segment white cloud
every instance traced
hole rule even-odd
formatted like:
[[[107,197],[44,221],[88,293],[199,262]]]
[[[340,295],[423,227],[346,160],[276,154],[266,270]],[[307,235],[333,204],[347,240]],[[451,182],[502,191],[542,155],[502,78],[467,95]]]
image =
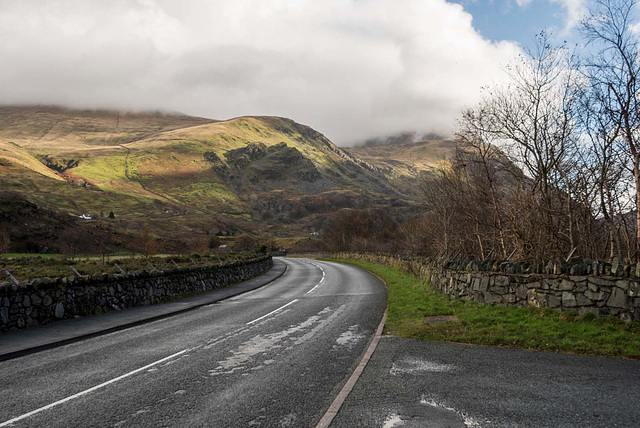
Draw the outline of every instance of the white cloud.
[[[512,43],[493,44],[481,38],[472,27],[471,18],[461,7],[441,0],[364,0],[240,0],[228,1],[116,0],[105,2],[74,0],[17,2],[0,0],[0,58],[0,99],[4,103],[53,103],[87,107],[101,106],[135,109],[163,109],[216,118],[253,114],[286,116],[314,127],[338,143],[406,130],[449,130],[460,109],[478,100],[480,86],[490,82],[519,49]]]
[[[564,9],[566,14],[565,19],[564,27],[561,31],[563,35],[566,35],[578,25],[587,12],[587,0],[542,0],[552,3],[559,4]],[[529,5],[534,0],[514,0],[519,7],[523,8]]]
[[[561,4],[567,13],[565,25],[563,32],[567,33],[576,27],[580,22],[585,15],[587,10],[586,0],[549,0],[553,3]]]

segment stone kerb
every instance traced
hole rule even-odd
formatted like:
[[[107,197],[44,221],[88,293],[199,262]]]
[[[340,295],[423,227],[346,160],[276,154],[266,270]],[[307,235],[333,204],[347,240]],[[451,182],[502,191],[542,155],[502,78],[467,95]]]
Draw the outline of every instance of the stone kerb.
[[[248,261],[241,261],[219,266],[208,266],[168,269],[162,272],[141,270],[122,274],[103,274],[88,276],[57,278],[39,278],[18,284],[8,283],[0,284],[0,331],[32,327],[49,323],[55,320],[97,314],[137,306],[144,306],[210,290],[246,280],[264,273],[274,264],[270,255]]]

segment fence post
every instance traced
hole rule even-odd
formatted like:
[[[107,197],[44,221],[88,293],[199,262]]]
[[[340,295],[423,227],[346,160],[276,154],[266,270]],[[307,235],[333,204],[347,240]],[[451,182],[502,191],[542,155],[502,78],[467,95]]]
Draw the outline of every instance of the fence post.
[[[3,268],[3,272],[4,271],[6,275],[10,277],[16,286],[17,285],[19,284],[19,281],[5,268]]]
[[[489,253],[483,260],[484,261],[488,260],[494,252],[495,250],[495,248],[493,248]]]

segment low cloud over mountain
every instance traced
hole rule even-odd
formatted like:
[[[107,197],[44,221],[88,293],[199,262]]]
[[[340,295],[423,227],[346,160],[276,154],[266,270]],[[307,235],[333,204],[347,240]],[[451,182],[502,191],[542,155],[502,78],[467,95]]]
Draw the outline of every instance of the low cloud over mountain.
[[[250,114],[289,116],[323,130],[335,143],[346,145],[378,135],[388,135],[406,130],[448,132],[461,107],[475,102],[482,84],[487,84],[519,50],[513,43],[492,43],[482,38],[472,27],[472,18],[461,6],[440,0],[294,1],[236,0],[232,1],[195,0],[187,7],[181,2],[162,0],[91,2],[72,0],[49,2],[17,2],[0,0],[0,55],[5,66],[0,69],[1,102],[62,104],[78,107],[106,107],[132,109],[162,109],[221,119]]]

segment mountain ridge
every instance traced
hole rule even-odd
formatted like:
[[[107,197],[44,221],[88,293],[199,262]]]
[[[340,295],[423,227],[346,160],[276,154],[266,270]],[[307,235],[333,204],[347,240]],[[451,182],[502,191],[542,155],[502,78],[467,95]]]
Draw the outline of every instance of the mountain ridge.
[[[125,233],[134,233],[142,227],[150,227],[158,238],[189,241],[206,234],[267,233],[283,237],[304,237],[311,230],[321,230],[338,210],[345,208],[360,209],[394,206],[393,213],[400,217],[409,215],[422,203],[415,193],[417,174],[409,174],[400,180],[388,172],[388,164],[370,154],[338,147],[317,130],[289,119],[271,116],[243,116],[226,120],[216,120],[176,114],[150,113],[125,113],[108,110],[79,110],[57,107],[35,106],[1,106],[0,111],[0,192],[13,192],[38,206],[72,216],[90,212],[100,219],[105,213],[114,212],[118,225]]]

